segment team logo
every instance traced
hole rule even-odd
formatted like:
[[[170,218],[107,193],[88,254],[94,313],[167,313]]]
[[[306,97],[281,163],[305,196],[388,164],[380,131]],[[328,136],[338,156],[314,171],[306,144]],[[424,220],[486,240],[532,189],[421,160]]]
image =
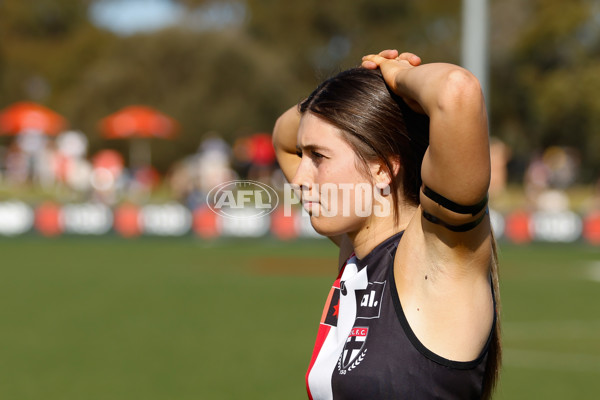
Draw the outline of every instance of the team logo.
[[[354,327],[351,331],[347,339],[340,357],[338,361],[338,372],[343,375],[355,368],[363,361],[366,355],[367,349],[364,348],[368,334],[369,328],[367,327]]]
[[[357,318],[368,319],[379,318],[380,314],[382,298],[384,292],[386,281],[382,282],[369,282],[366,289],[356,291],[357,307]]]

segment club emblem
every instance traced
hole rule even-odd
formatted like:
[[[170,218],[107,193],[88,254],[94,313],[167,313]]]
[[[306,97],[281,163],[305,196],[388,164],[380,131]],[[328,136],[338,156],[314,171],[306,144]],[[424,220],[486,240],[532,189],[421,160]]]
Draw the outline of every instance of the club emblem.
[[[367,350],[364,346],[368,335],[369,327],[354,327],[348,336],[338,363],[338,369],[342,375],[349,371],[350,371],[359,365],[365,357]]]

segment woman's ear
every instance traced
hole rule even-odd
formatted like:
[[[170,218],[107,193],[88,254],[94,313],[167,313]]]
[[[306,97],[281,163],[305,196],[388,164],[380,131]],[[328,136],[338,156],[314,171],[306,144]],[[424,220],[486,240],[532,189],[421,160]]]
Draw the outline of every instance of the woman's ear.
[[[395,177],[399,175],[401,168],[400,156],[394,156],[390,161],[392,166],[393,172],[393,176]]]
[[[390,172],[387,166],[384,162],[377,162],[372,164],[372,172],[376,186],[382,188],[391,185],[392,180],[397,176],[400,171],[400,162],[399,157],[395,157],[390,160],[392,169],[391,173],[394,175],[390,175]]]

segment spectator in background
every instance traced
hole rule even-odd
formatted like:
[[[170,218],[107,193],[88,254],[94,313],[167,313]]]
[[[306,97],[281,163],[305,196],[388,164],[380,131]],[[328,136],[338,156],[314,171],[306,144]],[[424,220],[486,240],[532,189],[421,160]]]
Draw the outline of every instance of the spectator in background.
[[[9,185],[22,185],[27,182],[28,176],[29,157],[16,141],[10,145],[6,154],[5,160],[6,180]]]
[[[577,154],[573,149],[557,146],[553,146],[546,149],[539,155],[534,156],[526,170],[524,182],[526,197],[535,209],[550,211],[562,211],[569,208],[569,199],[565,191],[575,183],[579,173],[579,158]]]
[[[7,147],[0,145],[0,183],[4,181],[6,169],[6,156],[8,152],[8,151]]]
[[[87,160],[88,140],[86,136],[80,131],[66,131],[57,136],[56,141],[56,147],[54,167],[56,184],[60,187],[66,187],[69,191],[71,197],[81,197],[85,198],[89,195],[91,187],[91,178],[92,168],[91,163]]]
[[[41,148],[35,156],[33,166],[33,183],[37,184],[46,191],[54,189],[56,181],[57,163],[58,160],[56,147],[54,142],[46,139],[43,143]]]
[[[22,156],[25,158],[26,172],[26,181],[39,183],[39,172],[48,167],[44,164],[45,160],[44,152],[46,148],[48,139],[41,131],[35,130],[24,130],[16,137],[16,143],[22,152]]]
[[[193,160],[194,156],[188,156],[174,164],[169,171],[167,179],[170,189],[175,199],[179,201],[187,203],[188,207],[192,209],[196,206],[195,202],[188,203],[189,197],[194,190],[193,167]]]
[[[549,185],[549,178],[550,172],[541,155],[536,153],[532,158],[526,169],[524,176],[524,184],[525,194],[530,203],[535,204],[536,200],[540,193],[546,189]]]
[[[270,185],[271,181],[272,175],[276,167],[276,160],[275,153],[273,148],[271,135],[264,133],[257,133],[249,137],[249,152],[251,164],[248,173],[248,179],[265,183]]]
[[[490,143],[491,178],[489,192],[490,199],[493,200],[501,195],[505,191],[507,183],[507,165],[511,157],[511,150],[504,142],[497,138],[492,137]]]
[[[128,183],[128,197],[135,202],[143,202],[148,200],[153,190],[158,187],[161,181],[161,176],[157,169],[150,165],[148,165],[143,167],[137,168],[133,171],[131,178]]]
[[[235,139],[232,150],[232,163],[233,167],[237,174],[240,179],[247,179],[250,170],[252,165],[252,161],[250,151],[249,137],[243,136]]]
[[[215,134],[211,134],[200,143],[197,153],[183,159],[175,165],[170,174],[169,182],[172,191],[177,199],[186,203],[189,208],[194,209],[199,205],[204,204],[206,200],[206,196],[211,189],[221,183],[236,179],[236,174],[232,169],[230,165],[231,148],[222,138]]]
[[[91,184],[93,191],[93,195],[94,199],[103,203],[111,205],[116,203],[120,194],[124,188],[124,179],[125,173],[123,157],[117,151],[106,149],[100,151],[93,156],[92,163]]]
[[[204,139],[200,145],[197,160],[198,185],[200,193],[204,196],[214,187],[225,182],[236,178],[230,166],[230,160],[231,150],[229,145],[219,136],[214,134]]]
[[[572,186],[576,181],[579,171],[579,157],[577,153],[574,149],[566,147],[553,146],[546,149],[543,156],[544,162],[548,167],[550,171],[550,183],[551,187],[559,189],[566,189]]]

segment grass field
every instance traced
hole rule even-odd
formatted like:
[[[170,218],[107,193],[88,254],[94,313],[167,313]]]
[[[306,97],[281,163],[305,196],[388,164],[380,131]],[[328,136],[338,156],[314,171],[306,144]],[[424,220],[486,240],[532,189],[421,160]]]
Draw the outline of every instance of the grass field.
[[[192,238],[123,240],[116,238],[64,238],[51,240],[34,237],[0,240],[1,267],[0,294],[0,399],[88,400],[157,399],[305,399],[304,377],[325,296],[335,273],[335,249],[327,241],[309,240],[285,244],[271,240],[246,240],[203,242]],[[593,399],[600,398],[600,248],[583,245],[537,245],[526,247],[501,245],[501,278],[505,364],[495,399]]]

